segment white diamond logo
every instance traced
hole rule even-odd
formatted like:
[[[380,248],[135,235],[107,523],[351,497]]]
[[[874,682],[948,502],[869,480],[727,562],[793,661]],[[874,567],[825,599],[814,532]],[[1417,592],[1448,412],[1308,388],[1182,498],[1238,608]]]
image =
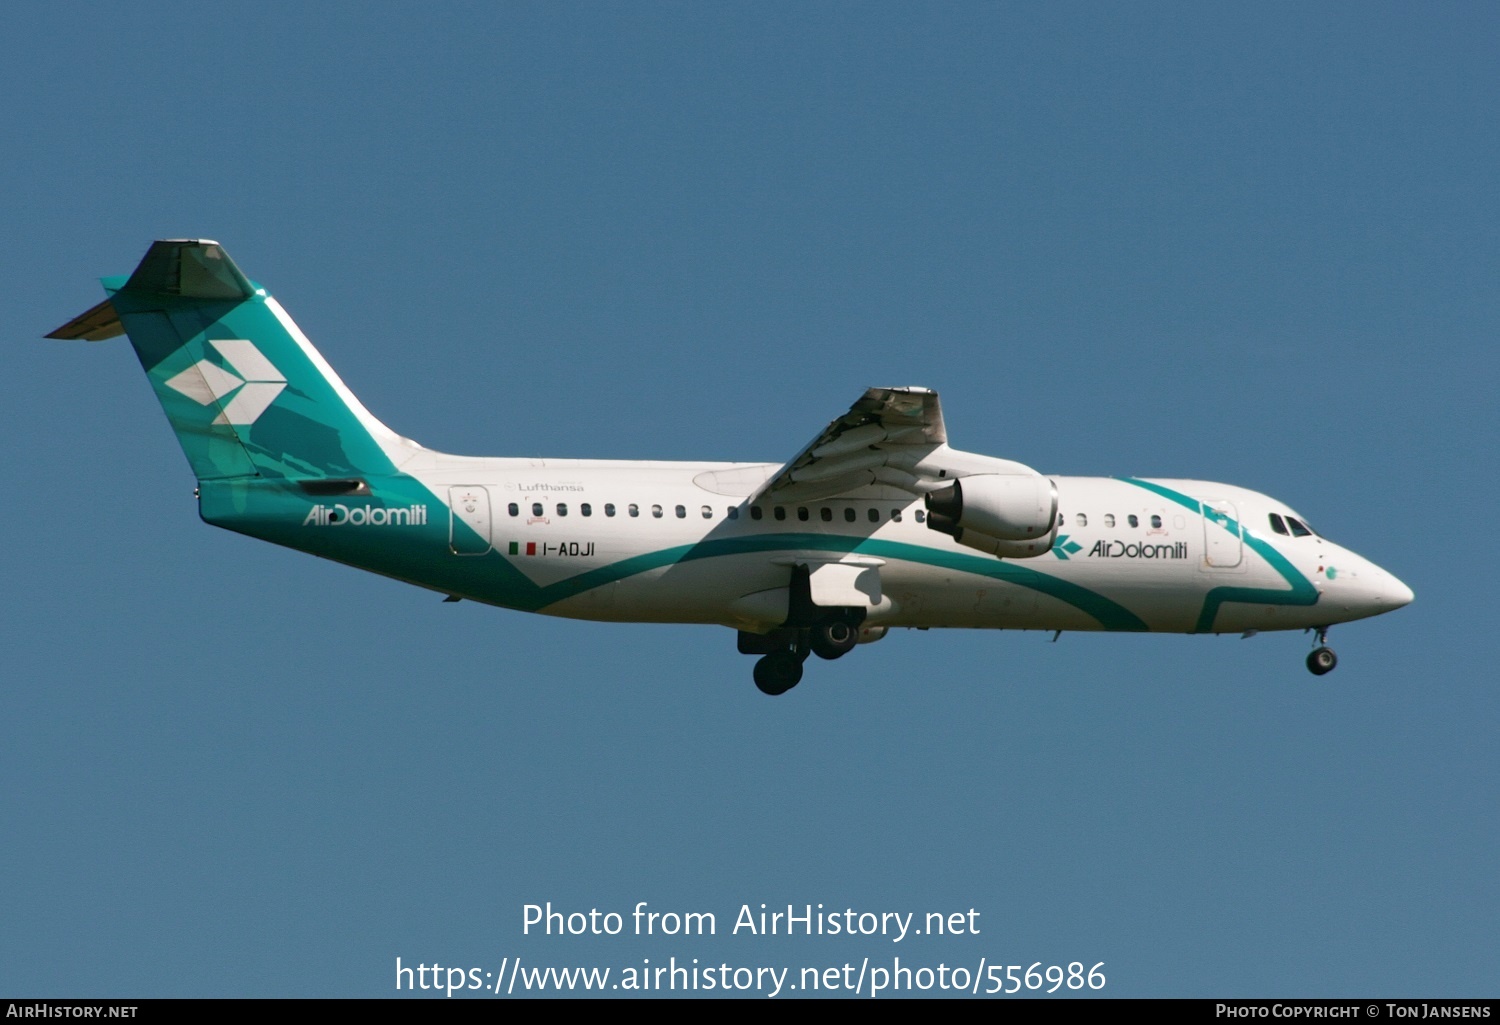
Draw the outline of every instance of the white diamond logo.
[[[248,339],[212,340],[208,342],[240,376],[230,372],[207,360],[201,360],[165,382],[167,386],[201,405],[212,405],[232,395],[212,422],[223,425],[250,425],[258,418],[286,386],[285,378],[275,367]]]

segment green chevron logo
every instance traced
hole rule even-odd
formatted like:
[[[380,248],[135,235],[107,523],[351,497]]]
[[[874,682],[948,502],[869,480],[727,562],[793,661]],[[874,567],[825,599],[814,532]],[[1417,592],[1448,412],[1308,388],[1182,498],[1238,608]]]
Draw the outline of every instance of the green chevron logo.
[[[1068,561],[1070,556],[1082,550],[1082,546],[1070,540],[1068,535],[1059,535],[1050,551],[1061,560]]]

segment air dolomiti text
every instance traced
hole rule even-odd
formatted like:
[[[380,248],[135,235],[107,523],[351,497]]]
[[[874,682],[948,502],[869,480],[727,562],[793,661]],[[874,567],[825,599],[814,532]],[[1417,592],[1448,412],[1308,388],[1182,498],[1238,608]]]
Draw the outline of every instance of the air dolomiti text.
[[[369,505],[351,507],[341,503],[332,505],[319,504],[312,507],[303,522],[303,526],[341,526],[345,525],[362,526],[423,526],[427,524],[427,506],[419,503],[406,507],[391,508]]]
[[[1186,541],[1167,544],[1127,543],[1122,540],[1098,540],[1087,555],[1092,558],[1134,558],[1179,560],[1188,558]]]

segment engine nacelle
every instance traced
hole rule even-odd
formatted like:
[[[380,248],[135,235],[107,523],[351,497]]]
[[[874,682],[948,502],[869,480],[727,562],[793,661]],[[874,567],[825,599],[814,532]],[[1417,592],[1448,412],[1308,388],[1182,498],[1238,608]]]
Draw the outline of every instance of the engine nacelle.
[[[930,492],[925,496],[929,527],[952,536],[971,547],[980,547],[963,539],[962,534],[971,531],[1001,542],[1034,542],[1042,540],[1055,532],[1058,500],[1055,486],[1049,479],[1038,474],[978,474],[956,479],[950,485]]]
[[[1037,557],[1050,551],[1055,541],[1055,531],[1033,541],[1008,541],[991,537],[970,529],[960,528],[954,536],[957,542],[968,547],[1002,558],[1011,558],[1016,559]]]

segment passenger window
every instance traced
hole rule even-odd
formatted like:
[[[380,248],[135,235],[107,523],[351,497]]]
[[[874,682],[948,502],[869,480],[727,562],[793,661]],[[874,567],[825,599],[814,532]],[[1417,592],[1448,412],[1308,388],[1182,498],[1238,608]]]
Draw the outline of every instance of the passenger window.
[[[653,504],[651,508],[652,510],[652,516],[655,518],[661,518],[663,515],[663,507],[659,504]]]
[[[786,519],[786,511],[784,506],[777,506],[773,507],[774,518],[779,521],[782,521]]]
[[[630,517],[639,517],[639,507],[635,502],[628,505],[628,513]]]
[[[1128,524],[1130,527],[1135,528],[1139,526],[1139,521],[1137,516],[1131,513],[1127,518]]]
[[[1290,528],[1294,537],[1310,536],[1312,531],[1295,518],[1288,516],[1286,521]]]
[[[809,518],[809,512],[807,508],[799,506],[797,509],[797,516],[800,521],[807,521]]]
[[[568,513],[568,509],[566,503],[558,503],[556,507],[557,509],[557,515],[560,517],[565,517]]]
[[[833,518],[833,514],[831,508],[824,506],[826,507],[821,507],[820,512],[821,519],[825,522],[831,522]]]
[[[681,505],[674,506],[677,518],[685,518],[686,514],[685,506]]]
[[[1075,517],[1075,522],[1078,527],[1086,527],[1088,523],[1086,514],[1077,514]]]
[[[508,512],[510,516],[515,517],[519,515],[519,505],[513,502],[508,504]]]
[[[616,513],[615,506],[611,503],[605,503],[604,510],[606,517],[614,517]]]
[[[544,515],[543,503],[538,502],[533,503],[532,510],[533,516],[540,517]]]
[[[914,514],[917,523],[922,523],[926,521],[925,510],[917,509]]]
[[[1104,514],[1104,526],[1111,528],[1115,526],[1115,518],[1113,514]]]
[[[873,523],[878,523],[880,518],[878,510],[872,507],[867,510],[868,520]]]
[[[1151,515],[1151,526],[1158,529],[1162,527],[1162,518],[1158,515]]]
[[[739,517],[739,507],[727,507],[727,518],[731,520],[737,520]]]
[[[1059,527],[1065,525],[1064,515],[1061,513],[1058,514],[1057,523]]]
[[[1272,530],[1276,533],[1284,536],[1288,536],[1289,532],[1281,517],[1277,514],[1271,512],[1269,519]]]
[[[580,511],[583,516],[588,517],[592,515],[592,508],[590,503],[582,503],[580,506]]]
[[[752,519],[757,521],[763,519],[763,511],[761,507],[757,506],[752,506],[750,509],[750,514]]]
[[[899,509],[891,509],[891,520],[894,522],[902,522],[902,511]]]
[[[712,508],[707,505],[703,505],[701,511],[704,519],[712,519],[713,514]]]
[[[846,522],[854,522],[856,519],[856,515],[855,510],[851,507],[849,507],[844,510],[844,514]]]

